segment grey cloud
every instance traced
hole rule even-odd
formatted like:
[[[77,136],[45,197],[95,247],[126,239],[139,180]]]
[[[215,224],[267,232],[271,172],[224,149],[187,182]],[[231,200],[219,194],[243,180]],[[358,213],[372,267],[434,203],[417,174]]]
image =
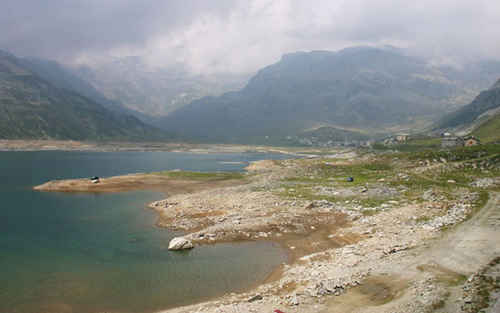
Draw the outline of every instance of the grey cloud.
[[[154,0],[36,0],[3,0],[0,12],[0,47],[8,49],[15,53],[55,58],[70,58],[82,52],[102,53],[110,49],[122,46],[140,47],[146,43],[150,37],[169,31],[173,28],[188,23],[201,12],[211,12],[221,14],[229,7],[230,1],[218,1],[217,7],[213,7],[209,1],[198,0],[178,1]]]
[[[156,0],[54,0],[40,1],[4,0],[0,14],[0,47],[22,55],[32,55],[72,62],[82,56],[97,57],[112,54],[125,55],[130,54],[141,55],[153,65],[160,66],[176,63],[184,64],[194,72],[249,72],[275,61],[284,53],[296,50],[337,49],[352,45],[365,44],[373,45],[390,44],[406,47],[420,55],[436,58],[470,58],[481,57],[500,58],[500,3],[495,0],[427,0],[413,1],[387,0],[320,0],[316,1],[282,0],[220,0],[214,1],[204,0],[178,1]]]

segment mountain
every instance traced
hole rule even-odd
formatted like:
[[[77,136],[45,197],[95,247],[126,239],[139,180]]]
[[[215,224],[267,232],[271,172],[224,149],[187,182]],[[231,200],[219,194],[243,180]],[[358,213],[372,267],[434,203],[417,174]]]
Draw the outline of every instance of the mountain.
[[[164,132],[145,124],[135,117],[127,114],[113,112],[91,98],[76,92],[77,87],[68,85],[72,82],[67,77],[53,71],[45,71],[45,75],[39,75],[43,68],[35,68],[34,62],[16,57],[0,50],[0,138],[7,139],[57,139],[90,140],[158,140],[167,138]],[[44,76],[50,79],[45,79],[40,76]]]
[[[353,131],[332,127],[324,126],[317,128],[303,131],[294,136],[287,136],[284,144],[292,145],[296,144],[300,145],[315,146],[330,146],[340,144],[346,144],[356,142],[364,142],[374,138],[372,135],[358,131]]]
[[[225,92],[242,88],[248,79],[248,75],[217,74],[211,75],[197,75],[189,73],[183,66],[155,67],[147,64],[141,57],[131,56],[132,57],[117,58],[107,61],[103,61],[96,65],[90,65],[80,66],[74,69],[74,73],[84,80],[88,82],[97,90],[107,98],[121,103],[128,108],[151,116],[165,115],[174,110],[197,99],[207,96],[219,95]]]
[[[152,118],[149,116],[138,111],[128,108],[118,101],[107,99],[101,92],[96,89],[88,82],[77,75],[68,67],[60,64],[54,61],[34,58],[24,58],[20,60],[25,67],[29,68],[29,70],[58,88],[69,90],[73,91],[94,101],[102,105],[107,109],[119,114],[132,115],[138,118],[145,123],[151,123]]]
[[[500,79],[490,88],[480,93],[471,103],[444,117],[439,121],[435,127],[435,129],[463,129],[474,125],[480,123],[488,118],[489,115],[493,115],[500,112]]]
[[[310,129],[329,127],[354,131],[364,130],[374,134],[392,129],[417,125],[434,120],[452,109],[469,103],[477,92],[477,86],[470,84],[468,75],[448,67],[434,66],[424,60],[407,55],[398,50],[366,47],[354,47],[335,52],[324,51],[300,52],[284,55],[279,62],[261,69],[241,91],[227,93],[217,97],[206,97],[179,108],[163,119],[163,128],[173,130],[188,138],[196,138],[203,141],[244,142],[265,142],[270,136],[279,137],[294,136]]]
[[[480,139],[482,143],[495,142],[500,142],[500,113],[497,113],[491,117],[487,120],[481,124],[475,129],[473,130],[472,134]]]

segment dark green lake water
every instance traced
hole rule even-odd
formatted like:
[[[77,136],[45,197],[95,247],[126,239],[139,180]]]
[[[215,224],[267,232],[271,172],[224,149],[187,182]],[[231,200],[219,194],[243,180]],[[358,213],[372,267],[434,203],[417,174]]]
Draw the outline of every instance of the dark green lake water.
[[[145,208],[148,202],[165,198],[163,194],[152,192],[132,192],[109,194],[72,194],[36,192],[30,187],[54,179],[118,175],[128,173],[178,169],[202,171],[240,171],[244,165],[224,162],[250,161],[259,159],[282,158],[278,155],[262,154],[200,154],[157,152],[0,152],[0,313],[150,312],[203,300],[234,290],[241,290],[261,281],[279,264],[285,261],[283,250],[270,243],[221,244],[207,247],[198,247],[190,251],[178,253],[167,251],[168,241],[178,234],[154,227],[155,213]]]

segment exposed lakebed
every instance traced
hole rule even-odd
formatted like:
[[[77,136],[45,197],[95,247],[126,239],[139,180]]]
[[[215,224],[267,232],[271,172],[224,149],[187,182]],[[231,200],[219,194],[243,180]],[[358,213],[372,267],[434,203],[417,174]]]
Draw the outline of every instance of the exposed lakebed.
[[[262,281],[279,264],[285,260],[285,254],[277,245],[265,242],[252,242],[199,247],[191,251],[176,253],[167,250],[169,240],[178,234],[154,227],[155,212],[144,208],[148,203],[166,197],[163,193],[144,191],[104,194],[43,193],[31,190],[32,186],[54,179],[120,175],[128,173],[179,169],[197,171],[240,171],[247,161],[278,158],[283,156],[270,154],[202,154],[158,152],[73,152],[45,151],[41,152],[0,152],[1,187],[0,226],[2,233],[0,240],[0,266],[1,270],[0,291],[0,312],[149,312],[199,301],[231,291],[242,290]]]

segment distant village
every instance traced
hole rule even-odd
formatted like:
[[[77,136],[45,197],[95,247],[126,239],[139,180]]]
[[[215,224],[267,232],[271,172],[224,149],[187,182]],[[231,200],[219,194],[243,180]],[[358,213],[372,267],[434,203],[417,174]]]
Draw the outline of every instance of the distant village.
[[[440,135],[441,139],[441,148],[450,148],[468,146],[472,146],[479,145],[481,141],[477,137],[469,135],[470,136],[458,136],[448,132],[445,132]],[[383,140],[383,144],[387,146],[403,144],[414,138],[408,134],[398,134],[398,135],[387,138]]]
[[[295,137],[287,136],[287,141],[304,146],[327,147],[371,147],[375,144],[381,144],[388,147],[409,143],[415,139],[420,139],[420,135],[398,134],[378,141],[372,140],[349,140],[347,139],[342,141],[332,140],[325,141],[324,138],[310,137]],[[449,148],[480,145],[480,139],[474,136],[460,136],[447,132],[445,132],[440,135],[441,143],[441,148]]]
[[[303,146],[326,147],[372,147],[376,140],[352,140],[346,139],[341,141],[335,140],[330,140],[326,141],[322,138],[314,137],[315,136],[307,137],[288,136],[286,139],[289,143],[297,144]]]

